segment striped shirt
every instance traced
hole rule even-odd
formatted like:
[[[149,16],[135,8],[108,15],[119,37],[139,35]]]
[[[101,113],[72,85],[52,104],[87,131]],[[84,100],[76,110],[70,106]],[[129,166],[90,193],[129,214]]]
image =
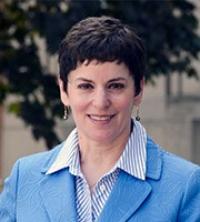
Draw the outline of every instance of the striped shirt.
[[[146,149],[147,135],[145,130],[143,126],[137,121],[133,120],[134,124],[133,129],[130,135],[124,150],[119,159],[116,163],[114,167],[109,172],[102,176],[95,186],[91,190],[84,176],[81,171],[80,162],[80,158],[78,140],[78,134],[77,129],[74,129],[68,137],[56,159],[52,165],[46,173],[49,174],[57,171],[64,168],[68,167],[71,174],[75,176],[76,180],[76,193],[77,219],[78,222],[92,222],[97,220],[110,194],[116,180],[117,180],[119,172],[122,170],[126,172],[132,176],[139,178],[137,179],[145,180],[146,170]]]

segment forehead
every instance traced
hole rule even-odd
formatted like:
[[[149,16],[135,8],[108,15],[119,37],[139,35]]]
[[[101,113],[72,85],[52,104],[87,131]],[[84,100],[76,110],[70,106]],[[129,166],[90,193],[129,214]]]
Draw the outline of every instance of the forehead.
[[[88,78],[96,80],[96,79],[100,78],[107,79],[119,77],[128,78],[130,77],[130,73],[128,67],[123,63],[118,63],[117,61],[109,62],[100,62],[96,60],[91,60],[93,61],[89,62],[87,60],[82,63],[77,65],[76,69],[72,70],[69,74],[69,78],[73,79],[80,78]]]

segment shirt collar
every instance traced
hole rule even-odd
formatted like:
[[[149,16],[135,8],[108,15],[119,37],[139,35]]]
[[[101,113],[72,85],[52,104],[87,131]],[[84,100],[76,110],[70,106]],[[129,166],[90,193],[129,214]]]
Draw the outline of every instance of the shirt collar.
[[[142,125],[137,121],[133,120],[133,129],[129,137],[129,139],[123,152],[116,164],[114,168],[119,168],[125,171],[131,175],[145,181],[146,169],[146,150],[147,136],[146,131]],[[80,164],[78,138],[78,133],[76,127],[70,134],[64,143],[64,144],[57,157],[49,169],[46,174],[50,174],[58,171],[65,168],[69,167],[70,172],[75,175],[81,175]]]
[[[129,137],[129,139],[123,152],[120,158],[116,164],[117,167],[125,171],[131,175],[136,177],[142,180],[145,180],[146,174],[146,163],[147,153],[146,149],[147,139],[147,134],[145,129],[141,124],[141,123],[135,120],[133,120],[134,126],[133,124],[133,129]]]
[[[50,167],[46,174],[50,174],[65,168],[69,167],[72,174],[76,175],[79,173],[80,167],[79,160],[79,156],[78,133],[76,127],[69,135],[65,141],[63,146],[58,154],[58,156]]]

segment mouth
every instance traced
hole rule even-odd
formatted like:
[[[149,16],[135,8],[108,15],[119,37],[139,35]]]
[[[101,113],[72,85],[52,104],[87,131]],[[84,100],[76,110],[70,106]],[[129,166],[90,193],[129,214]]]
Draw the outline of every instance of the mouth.
[[[116,114],[110,115],[95,115],[91,114],[91,116],[89,113],[88,117],[92,120],[98,122],[107,122],[111,120],[115,115]]]

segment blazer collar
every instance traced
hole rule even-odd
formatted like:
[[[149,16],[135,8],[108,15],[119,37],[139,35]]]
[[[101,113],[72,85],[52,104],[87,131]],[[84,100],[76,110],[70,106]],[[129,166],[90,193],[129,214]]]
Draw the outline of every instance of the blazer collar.
[[[147,171],[146,178],[154,179],[155,180],[159,180],[161,176],[162,170],[162,153],[160,148],[148,135],[147,142],[147,167]]]

